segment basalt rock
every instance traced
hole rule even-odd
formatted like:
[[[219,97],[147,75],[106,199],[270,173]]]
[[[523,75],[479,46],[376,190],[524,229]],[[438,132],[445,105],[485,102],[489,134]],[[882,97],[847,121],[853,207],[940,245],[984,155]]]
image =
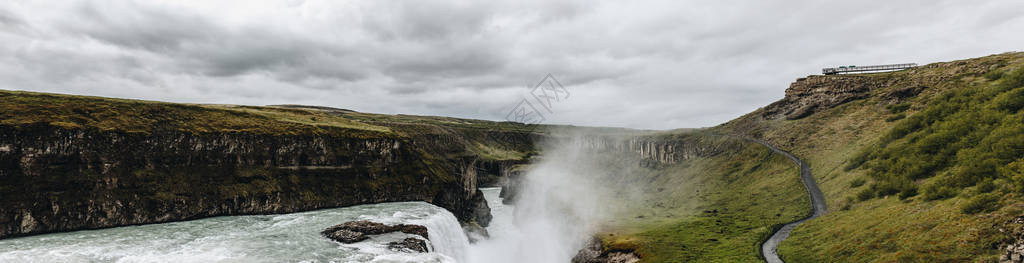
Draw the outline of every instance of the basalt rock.
[[[765,108],[764,115],[765,119],[775,119],[784,118],[789,120],[802,118],[817,112],[851,101],[868,97],[872,90],[886,86],[888,82],[876,78],[854,75],[845,75],[843,76],[811,76],[794,81],[787,90],[783,99],[769,105]]]
[[[428,244],[424,240],[412,237],[406,238],[401,241],[389,242],[387,247],[391,250],[400,252],[415,253],[424,253],[429,251]]]
[[[1004,243],[998,247],[1002,250],[1000,253],[999,263],[1020,263],[1024,262],[1024,216],[1020,216],[1015,218],[1002,223],[1002,224],[994,226],[1000,233],[1006,237]]]
[[[528,163],[528,159],[517,159],[513,160],[500,160],[492,161],[490,160],[477,162],[476,168],[477,172],[478,184],[481,187],[497,187],[504,186],[511,174],[516,172],[516,169]]]
[[[343,229],[338,229],[336,230],[326,230],[321,234],[326,237],[333,240],[344,243],[349,244],[358,242],[363,241],[369,238],[369,236],[359,232]]]
[[[429,239],[427,228],[419,225],[407,224],[390,225],[364,220],[352,221],[330,227],[321,232],[322,235],[333,240],[344,243],[353,243],[365,240],[371,235],[378,235],[396,232],[400,232],[408,234],[418,235],[426,239]]]
[[[632,251],[622,250],[606,250],[599,239],[593,238],[590,242],[573,257],[571,261],[573,263],[632,263],[639,262],[640,258]]]
[[[188,220],[213,216],[287,213],[382,202],[425,201],[449,210],[462,222],[474,221],[486,227],[491,215],[482,194],[477,190],[474,157],[463,145],[460,152],[447,152],[443,142],[384,133],[350,132],[340,128],[323,128],[327,133],[267,134],[247,132],[201,132],[159,129],[143,133],[91,128],[69,128],[40,123],[27,125],[0,125],[0,202],[0,238],[45,233]]]

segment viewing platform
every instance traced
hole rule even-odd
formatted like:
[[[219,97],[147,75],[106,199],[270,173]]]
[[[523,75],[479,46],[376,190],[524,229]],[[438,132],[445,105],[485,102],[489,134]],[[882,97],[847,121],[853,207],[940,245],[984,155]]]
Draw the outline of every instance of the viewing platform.
[[[880,65],[864,66],[860,67],[852,65],[850,66],[843,66],[832,68],[823,68],[821,72],[825,75],[830,75],[846,73],[873,72],[890,71],[894,71],[907,69],[917,67],[917,63],[908,63],[904,64],[896,64]]]

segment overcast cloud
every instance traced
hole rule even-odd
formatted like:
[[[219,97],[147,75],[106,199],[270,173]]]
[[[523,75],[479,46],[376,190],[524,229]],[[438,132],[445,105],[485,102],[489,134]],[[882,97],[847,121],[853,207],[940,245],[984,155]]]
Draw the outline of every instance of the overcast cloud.
[[[267,104],[303,104],[329,106],[368,112],[437,115],[499,120],[544,76],[551,73],[572,92],[568,100],[556,103],[547,123],[662,129],[709,126],[721,123],[779,99],[793,79],[818,72],[824,66],[946,61],[1024,49],[1024,1],[947,1],[925,0],[897,1],[760,1],[746,0],[651,1],[535,0],[483,1],[446,0],[346,1],[37,1],[0,1],[0,89],[25,90],[194,103]]]

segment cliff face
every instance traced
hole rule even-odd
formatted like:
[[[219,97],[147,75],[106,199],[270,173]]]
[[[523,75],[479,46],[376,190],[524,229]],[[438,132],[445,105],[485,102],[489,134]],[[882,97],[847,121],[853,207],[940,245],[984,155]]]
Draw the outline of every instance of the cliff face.
[[[0,238],[23,235],[139,224],[158,223],[227,215],[282,213],[383,202],[425,201],[448,209],[463,222],[487,226],[491,215],[482,194],[476,190],[480,166],[496,166],[500,171],[502,162],[517,162],[532,146],[529,130],[503,131],[507,127],[479,121],[465,124],[485,127],[442,127],[445,123],[418,117],[393,117],[349,112],[360,116],[342,116],[328,111],[269,108],[217,108],[44,94],[0,93],[0,170]],[[396,118],[375,126],[357,118]],[[413,125],[401,124],[420,121]]]
[[[589,158],[602,158],[608,161],[622,161],[611,166],[628,170],[637,166],[655,171],[667,166],[698,158],[712,157],[723,153],[736,150],[741,142],[722,136],[698,132],[682,134],[673,132],[661,132],[657,133],[610,134],[589,134],[573,136],[567,136],[557,133],[543,139],[548,150],[552,150],[565,147],[565,149],[578,149],[589,154],[594,154]],[[502,188],[500,196],[505,204],[512,204],[518,199],[519,193],[524,186],[524,175],[522,170],[511,170],[506,177],[508,181]],[[635,182],[640,185],[646,182]]]
[[[783,99],[768,106],[764,112],[766,119],[775,119],[784,118],[789,120],[802,118],[821,110],[830,108],[846,102],[867,97],[872,89],[884,87],[885,83],[876,79],[862,77],[854,75],[849,76],[813,76],[799,79],[788,88]]]
[[[426,201],[449,209],[462,220],[487,222],[486,218],[477,218],[486,207],[481,194],[475,191],[475,173],[471,163],[463,163],[459,160],[439,160],[426,154],[406,139],[397,137],[360,139],[325,136],[287,136],[244,134],[193,134],[181,132],[164,132],[145,134],[62,128],[45,125],[19,127],[0,126],[0,182],[4,198],[0,202],[0,237],[70,230],[173,221],[221,215],[283,213],[323,208],[392,201]]]
[[[698,134],[694,135],[683,135],[667,133],[665,134],[647,134],[620,136],[605,136],[601,135],[553,138],[551,140],[553,144],[570,144],[574,147],[600,152],[604,151],[625,154],[636,157],[650,164],[670,164],[699,157],[713,156],[726,150],[731,144],[722,140],[713,139]]]

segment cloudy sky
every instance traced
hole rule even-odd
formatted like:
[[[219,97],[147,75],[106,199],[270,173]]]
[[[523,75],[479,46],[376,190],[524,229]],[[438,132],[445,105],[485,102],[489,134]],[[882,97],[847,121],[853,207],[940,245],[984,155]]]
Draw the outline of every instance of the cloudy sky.
[[[709,126],[724,122],[781,98],[786,87],[796,78],[819,72],[825,66],[916,62],[927,63],[1024,50],[1024,1],[943,1],[699,0],[641,1],[548,0],[468,1],[463,0],[329,1],[71,1],[7,0],[0,2],[0,89],[39,91],[193,103],[222,103],[256,105],[301,104],[330,106],[368,112],[437,115],[500,120],[547,74],[552,74],[571,92],[568,99],[554,103],[547,123],[662,129]]]

